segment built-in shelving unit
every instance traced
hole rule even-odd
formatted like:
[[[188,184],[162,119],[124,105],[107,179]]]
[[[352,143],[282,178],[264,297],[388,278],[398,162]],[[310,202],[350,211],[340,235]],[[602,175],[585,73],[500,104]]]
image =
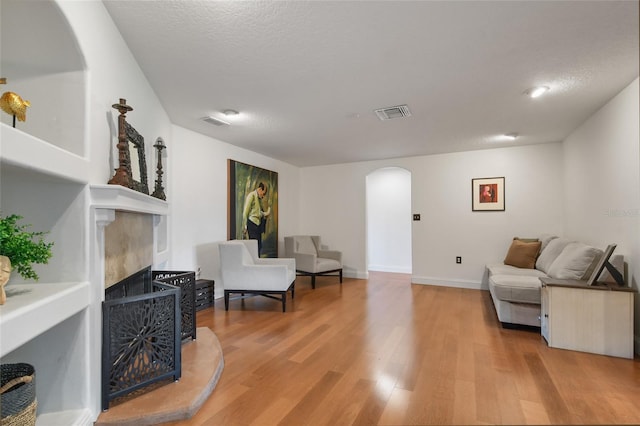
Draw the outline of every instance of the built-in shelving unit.
[[[82,195],[88,184],[88,162],[82,157],[0,122],[0,180],[2,184],[0,207],[3,215],[18,214],[24,218],[20,223],[29,224],[33,230],[48,232],[45,239],[54,242],[52,258],[49,265],[35,265],[41,280],[37,282],[26,282],[15,272],[6,288],[8,300],[0,309],[0,358],[2,363],[27,362],[36,367],[36,384],[38,403],[38,424],[45,425],[59,424],[78,425],[90,424],[91,414],[87,402],[87,374],[89,366],[86,356],[87,335],[89,331],[86,310],[92,304],[86,265],[85,220],[89,206]]]
[[[37,173],[72,183],[89,183],[89,164],[86,159],[33,136],[23,131],[0,122],[0,154],[3,167],[16,167],[30,173]]]
[[[0,356],[4,356],[48,330],[86,308],[89,304],[89,282],[78,282],[76,283],[51,283],[19,284],[8,287],[10,302],[0,308],[0,340],[3,344],[0,348]]]
[[[167,216],[169,212],[169,203],[118,185],[97,184],[90,155],[98,155],[100,142],[90,140],[89,117],[93,116],[89,102],[88,73],[84,55],[63,10],[56,0],[29,2],[22,0],[1,0],[0,5],[0,69],[7,82],[0,92],[13,91],[31,102],[26,122],[17,122],[14,129],[10,115],[0,111],[0,215],[18,214],[24,218],[19,223],[30,225],[30,230],[47,232],[45,239],[54,244],[48,265],[33,265],[40,278],[38,282],[26,281],[14,271],[7,287],[8,300],[0,309],[0,363],[27,362],[36,369],[37,425],[91,426],[100,412],[101,372],[101,305],[104,298],[104,231],[118,210],[153,215],[154,249],[154,264],[159,267],[169,259]],[[102,114],[111,112],[111,103],[105,103]]]
[[[8,84],[0,86],[3,91],[14,91],[31,102],[26,122],[17,122],[14,129],[9,115],[1,111],[0,136],[0,213],[4,216],[16,213],[24,218],[19,223],[29,226],[29,230],[46,232],[45,239],[54,243],[51,261],[46,265],[34,265],[40,278],[37,282],[24,280],[15,270],[6,288],[8,299],[0,308],[0,363],[25,362],[34,365],[36,372],[37,425],[90,425],[97,414],[92,407],[92,366],[90,342],[98,299],[89,278],[89,249],[88,244],[90,163],[87,157],[88,145],[85,131],[86,99],[86,74],[84,59],[67,20],[54,1],[32,2],[4,0],[0,4],[0,38],[2,42],[0,69]]]

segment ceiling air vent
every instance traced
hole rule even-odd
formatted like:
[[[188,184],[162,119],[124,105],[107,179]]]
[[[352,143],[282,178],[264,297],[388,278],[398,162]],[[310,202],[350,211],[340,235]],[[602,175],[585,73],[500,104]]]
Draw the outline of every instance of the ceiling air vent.
[[[202,120],[210,124],[217,125],[215,126],[229,125],[229,123],[214,117],[210,116],[206,117],[203,117]]]
[[[375,110],[375,112],[380,120],[387,120],[396,118],[400,118],[407,117],[411,116],[411,113],[407,105],[401,105],[397,106],[389,107]]]

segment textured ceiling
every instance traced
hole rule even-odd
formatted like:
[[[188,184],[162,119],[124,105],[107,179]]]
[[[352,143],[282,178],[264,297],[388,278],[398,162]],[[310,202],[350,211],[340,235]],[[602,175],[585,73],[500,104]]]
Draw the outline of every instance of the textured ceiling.
[[[442,1],[279,1],[259,2],[237,1],[165,1],[107,0],[103,1],[169,115],[177,125],[298,166],[309,166],[562,141],[568,134],[638,76],[639,58],[638,1]],[[380,122],[373,110],[407,103],[413,116]],[[546,96],[533,100],[522,94],[536,84],[552,88]],[[232,125],[216,127],[200,120],[209,114],[230,121]],[[233,119],[225,119],[220,112],[229,108],[242,112]],[[498,136],[512,131],[521,135],[516,141],[505,141]]]

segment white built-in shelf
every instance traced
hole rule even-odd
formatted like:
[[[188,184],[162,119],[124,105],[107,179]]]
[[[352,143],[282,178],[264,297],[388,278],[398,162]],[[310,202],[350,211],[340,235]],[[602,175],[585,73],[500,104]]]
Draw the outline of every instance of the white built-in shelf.
[[[90,412],[87,408],[83,410],[71,410],[38,415],[36,421],[36,426],[50,426],[55,425],[76,426],[80,426],[92,424]]]
[[[5,124],[0,122],[0,160],[3,165],[11,165],[63,179],[67,181],[87,184],[89,180],[89,162],[84,158]]]
[[[167,215],[169,210],[169,204],[165,201],[119,185],[112,185],[107,184],[103,185],[91,185],[91,208],[116,210],[161,215]]]
[[[4,356],[22,345],[89,306],[90,302],[90,290],[88,281],[71,283],[36,283],[7,285],[5,289],[8,297],[4,305],[0,306],[0,357]]]

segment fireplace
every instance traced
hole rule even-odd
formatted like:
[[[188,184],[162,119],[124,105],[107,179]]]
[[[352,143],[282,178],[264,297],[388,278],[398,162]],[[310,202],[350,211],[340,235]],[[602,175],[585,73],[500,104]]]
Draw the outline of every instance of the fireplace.
[[[152,271],[150,266],[105,289],[105,300],[103,304],[102,381],[102,409],[106,410],[113,399],[124,396],[154,383],[168,379],[178,380],[181,375],[181,342],[196,339],[195,308],[195,272],[161,271]]]
[[[88,352],[90,383],[100,385],[90,387],[88,396],[94,411],[106,410],[115,398],[131,396],[131,392],[140,390],[153,383],[176,380],[181,376],[182,302],[181,289],[166,282],[164,276],[154,280],[152,269],[167,269],[170,256],[170,243],[168,231],[169,203],[118,185],[91,185],[90,272],[93,297],[101,302],[102,308],[91,310]]]
[[[102,358],[102,410],[108,409],[110,401],[157,382],[168,379],[178,380],[181,375],[181,353],[180,288],[151,279],[151,268],[149,267],[106,289],[103,305]]]

